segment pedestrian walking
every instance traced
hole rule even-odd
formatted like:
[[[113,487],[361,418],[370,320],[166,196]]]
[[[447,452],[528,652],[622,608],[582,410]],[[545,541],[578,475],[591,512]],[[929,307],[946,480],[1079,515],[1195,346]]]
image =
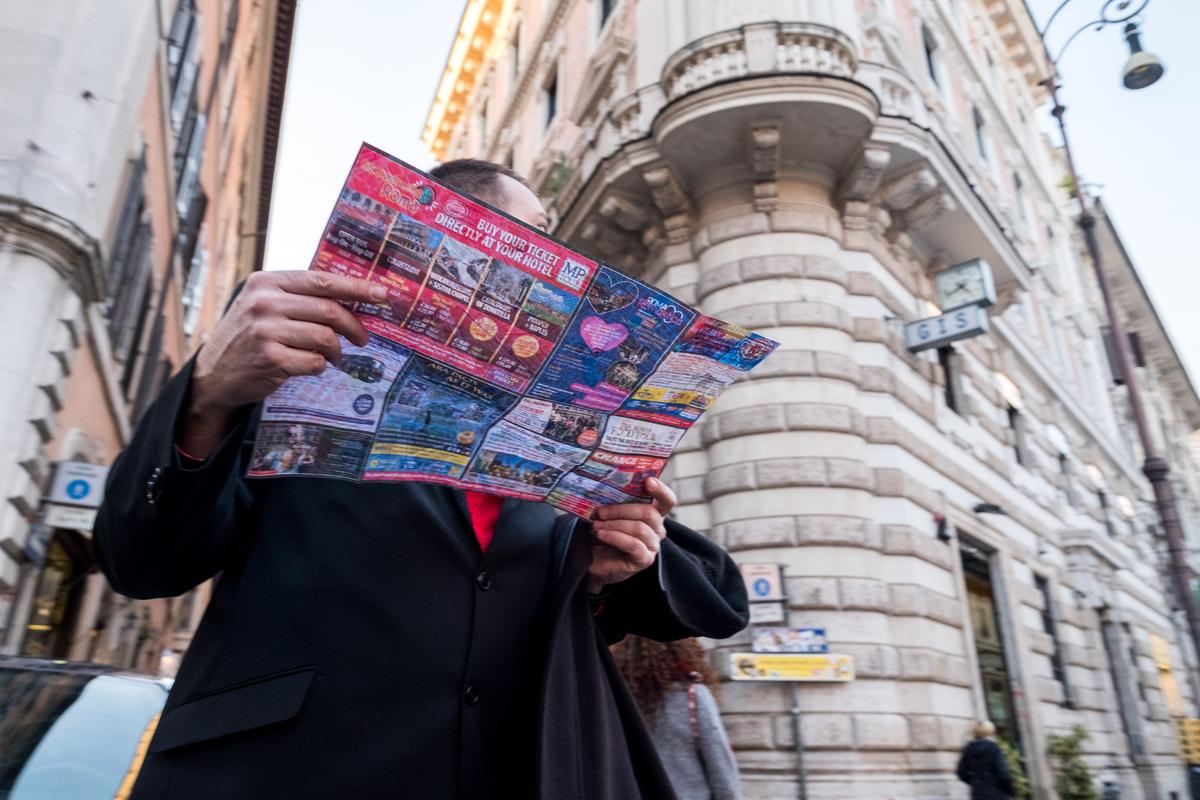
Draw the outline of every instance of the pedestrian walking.
[[[695,638],[662,643],[631,635],[613,647],[616,660],[650,728],[654,743],[679,800],[738,800],[741,796],[737,763],[729,743],[712,690],[716,687],[716,679],[702,646]]]
[[[971,787],[971,800],[1006,800],[1013,796],[1014,787],[1012,778],[1004,752],[995,740],[995,726],[988,720],[977,722],[974,728],[974,738],[964,747],[957,769],[958,778]]]
[[[590,522],[556,514],[548,504],[518,501],[426,483],[357,483],[314,476],[245,481],[260,402],[290,376],[316,374],[342,358],[337,334],[361,346],[368,335],[341,302],[381,303],[387,298],[383,286],[341,275],[299,271],[253,274],[196,356],[166,386],[113,468],[94,530],[98,559],[115,590],[138,599],[179,595],[216,576],[213,597],[179,670],[132,795],[133,800],[284,798],[538,798],[542,800],[661,800],[675,797],[647,732],[605,645],[632,633],[665,640],[698,635],[724,637],[743,629],[749,619],[744,585],[733,559],[705,537],[668,518],[676,499],[665,482],[645,482],[652,503],[602,506]],[[532,189],[510,169],[489,162],[463,160],[438,166],[433,177],[545,229],[548,217]]]

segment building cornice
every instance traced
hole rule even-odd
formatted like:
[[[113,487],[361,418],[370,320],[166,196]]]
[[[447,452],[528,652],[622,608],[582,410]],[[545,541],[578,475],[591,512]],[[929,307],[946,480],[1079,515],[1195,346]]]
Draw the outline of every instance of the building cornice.
[[[276,159],[293,37],[296,7],[296,0],[278,0],[275,17],[267,91],[267,102],[265,110],[259,179],[260,183],[257,214],[257,234],[254,268],[260,269],[263,262],[273,189]]]
[[[445,158],[452,138],[484,72],[487,54],[495,39],[505,0],[468,0],[462,15],[443,69],[442,75],[429,110],[421,139],[439,161]]]

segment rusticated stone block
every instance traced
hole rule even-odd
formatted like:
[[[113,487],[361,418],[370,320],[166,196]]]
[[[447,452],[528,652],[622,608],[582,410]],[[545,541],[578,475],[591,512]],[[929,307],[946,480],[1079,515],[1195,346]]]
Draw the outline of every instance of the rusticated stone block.
[[[676,477],[669,482],[675,493],[679,504],[684,505],[703,502],[705,498],[704,477],[695,476],[683,478]]]
[[[956,686],[969,687],[972,683],[972,676],[969,662],[963,657],[947,655],[947,673],[945,677],[945,682]]]
[[[927,616],[934,620],[953,627],[961,627],[963,623],[962,618],[962,608],[957,598],[946,596],[930,590],[926,590],[926,600]]]
[[[971,738],[971,729],[975,723],[973,719],[945,717],[940,717],[940,723],[943,749],[958,750]]]
[[[869,536],[872,526],[868,521],[857,517],[805,515],[796,518],[796,540],[798,545],[829,546],[843,545],[865,547],[871,545]]]
[[[816,355],[816,371],[818,375],[844,380],[855,384],[859,383],[859,368],[856,362],[850,357],[837,353],[818,351]]]
[[[859,749],[901,750],[910,748],[910,736],[907,718],[899,714],[853,714],[853,723],[856,741]]]
[[[791,430],[821,430],[839,432],[858,432],[857,418],[854,410],[847,406],[822,403],[797,403],[787,405],[786,410],[787,427]]]
[[[855,317],[853,321],[853,335],[856,340],[862,342],[869,342],[884,343],[888,341],[889,337],[887,326],[884,320],[876,318]]]
[[[828,303],[812,302],[787,302],[776,304],[776,316],[779,324],[801,326],[829,328],[846,331],[850,330],[850,320],[845,311],[839,307]]]
[[[907,478],[903,471],[895,468],[875,468],[875,492],[878,496],[891,497],[906,497]]]
[[[830,281],[845,286],[849,284],[849,273],[841,263],[829,256],[811,255],[804,255],[805,265],[805,274],[807,278]]]
[[[722,265],[705,270],[701,275],[698,282],[698,293],[702,298],[720,289],[739,284],[741,280],[738,263]]]
[[[834,486],[864,489],[872,489],[874,485],[874,472],[869,466],[858,460],[838,458],[827,458],[826,463],[829,485]]]
[[[772,745],[771,716],[763,714],[742,714],[723,714],[721,719],[731,745],[738,749],[769,749]]]
[[[910,747],[917,750],[937,750],[942,748],[942,736],[940,718],[934,715],[909,715]]]
[[[804,256],[795,254],[773,254],[742,259],[739,263],[739,270],[744,280],[749,281],[778,277],[803,277],[805,273]]]
[[[862,390],[867,391],[885,393],[891,393],[895,382],[893,374],[887,368],[870,366],[864,366],[859,369],[860,378],[859,385]]]
[[[843,750],[852,748],[854,741],[851,717],[845,714],[806,713],[801,718],[801,733],[805,750]]]
[[[862,679],[874,679],[897,678],[900,672],[894,647],[866,644],[837,644],[830,649],[840,654],[850,655],[853,659],[856,677]]]
[[[787,458],[758,461],[756,467],[757,483],[760,488],[774,488],[792,486],[820,486],[826,484],[826,474],[824,458]]]
[[[733,492],[751,490],[755,488],[755,469],[753,463],[738,463],[714,468],[704,477],[704,492],[709,499]]]
[[[819,577],[792,577],[785,580],[791,607],[803,609],[834,608],[839,607],[839,599],[836,578]]]
[[[815,375],[815,355],[812,351],[782,350],[777,350],[750,374],[755,378],[762,378],[784,376],[808,376]]]
[[[720,439],[727,439],[740,436],[781,431],[786,429],[784,407],[780,405],[762,405],[719,414]]]
[[[926,648],[919,648],[908,647],[899,649],[903,677],[907,680],[918,680],[941,681],[947,672],[947,658],[946,654]]]
[[[795,519],[791,517],[766,517],[759,519],[740,520],[716,526],[718,534],[728,550],[735,551],[758,548],[790,546],[795,544]]]
[[[838,578],[842,608],[860,610],[887,610],[890,598],[887,584],[879,580],[856,578]]]
[[[710,242],[714,244],[731,239],[765,232],[769,231],[769,221],[767,215],[760,213],[743,213],[713,223],[707,227]]]
[[[1048,656],[1052,655],[1055,651],[1055,644],[1053,638],[1048,634],[1043,631],[1034,630],[1026,628],[1025,633],[1033,651]]]
[[[875,443],[883,443],[888,444],[897,442],[897,427],[895,421],[890,418],[880,417],[868,417],[865,421],[866,440]]]
[[[775,304],[762,303],[736,307],[723,311],[721,317],[727,321],[751,330],[773,327],[777,323]]]

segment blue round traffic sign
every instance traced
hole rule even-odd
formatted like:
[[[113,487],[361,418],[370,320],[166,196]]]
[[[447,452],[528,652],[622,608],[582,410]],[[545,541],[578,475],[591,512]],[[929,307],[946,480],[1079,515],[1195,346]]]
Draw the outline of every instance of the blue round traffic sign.
[[[754,592],[757,596],[764,597],[768,596],[770,594],[771,588],[770,582],[765,578],[759,578],[754,581],[752,587]]]
[[[77,479],[69,482],[65,488],[66,493],[71,499],[80,500],[87,496],[90,492],[90,484],[84,480]]]

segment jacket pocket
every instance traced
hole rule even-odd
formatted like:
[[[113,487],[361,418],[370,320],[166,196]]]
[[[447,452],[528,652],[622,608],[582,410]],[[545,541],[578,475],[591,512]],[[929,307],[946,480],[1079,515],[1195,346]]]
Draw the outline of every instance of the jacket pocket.
[[[273,676],[227,689],[208,693],[184,703],[166,712],[161,719],[148,752],[159,753],[183,746],[291,719],[298,713],[310,687],[316,670],[308,669]]]

